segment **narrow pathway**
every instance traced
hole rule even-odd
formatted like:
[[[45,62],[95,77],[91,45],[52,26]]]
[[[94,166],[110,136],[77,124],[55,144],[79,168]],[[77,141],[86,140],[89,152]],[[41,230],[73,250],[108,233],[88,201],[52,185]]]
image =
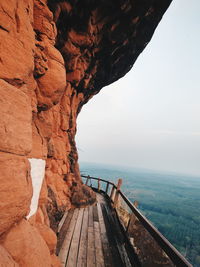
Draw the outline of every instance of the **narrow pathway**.
[[[60,230],[58,238],[58,249],[57,251],[63,267],[95,267],[93,266],[102,267],[117,267],[124,266],[131,267],[131,264],[125,248],[125,242],[123,236],[117,223],[112,215],[112,211],[108,204],[102,195],[97,194],[97,202],[95,205],[84,208],[71,209],[64,218],[64,222]]]

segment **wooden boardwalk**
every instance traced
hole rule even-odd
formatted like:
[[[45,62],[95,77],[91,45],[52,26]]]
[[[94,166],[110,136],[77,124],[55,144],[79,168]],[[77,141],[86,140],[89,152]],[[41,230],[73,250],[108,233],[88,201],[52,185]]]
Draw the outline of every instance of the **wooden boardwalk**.
[[[130,255],[127,251],[123,233],[122,233],[119,225],[112,213],[113,211],[101,194],[97,194],[97,202],[95,205],[84,208],[78,208],[69,210],[68,213],[64,216],[61,229],[59,229],[57,252],[62,264],[62,267],[92,267],[96,266],[101,267],[105,266],[109,267],[132,266],[138,266],[138,265],[131,263]]]

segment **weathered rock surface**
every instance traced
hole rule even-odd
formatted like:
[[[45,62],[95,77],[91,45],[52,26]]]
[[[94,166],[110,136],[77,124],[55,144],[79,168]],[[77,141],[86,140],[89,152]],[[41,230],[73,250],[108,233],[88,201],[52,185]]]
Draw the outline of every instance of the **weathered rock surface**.
[[[35,227],[31,226],[30,223],[23,219],[18,223],[6,234],[2,238],[2,244],[7,251],[9,252],[12,257],[20,266],[25,267],[30,267],[34,266],[42,267],[51,266],[51,259],[49,250],[47,245],[44,240]]]
[[[49,249],[51,254],[55,253],[56,246],[57,242],[57,238],[55,233],[47,226],[43,224],[36,224],[36,227],[41,235],[45,241]]]
[[[3,247],[0,251],[3,260],[10,262],[10,266],[60,266],[54,253],[56,238],[49,226],[55,231],[65,209],[75,206],[87,205],[95,201],[95,195],[88,187],[83,186],[79,172],[77,151],[75,142],[76,126],[76,118],[83,105],[104,86],[117,80],[128,72],[131,68],[138,56],[149,42],[155,29],[171,0],[114,0],[106,1],[78,0],[74,1],[68,0],[1,0],[0,5],[0,148],[0,243]],[[37,212],[28,221],[24,218],[28,214],[33,190],[30,177],[30,167],[27,158],[38,158],[46,161],[46,172],[41,191]]]
[[[1,263],[0,261],[0,266],[5,267],[19,267],[19,265],[12,259],[11,255],[7,252],[5,248],[0,245],[0,257]]]
[[[17,222],[27,215],[29,211],[32,194],[32,188],[30,174],[30,169],[28,161],[25,157],[17,156],[17,155],[0,152],[0,171],[1,169],[0,179],[0,235],[6,231],[11,227]]]
[[[32,118],[31,105],[29,97],[23,92],[3,80],[0,79],[0,112],[1,116],[0,125],[0,150],[3,151],[21,155],[26,155],[31,151],[32,145]]]

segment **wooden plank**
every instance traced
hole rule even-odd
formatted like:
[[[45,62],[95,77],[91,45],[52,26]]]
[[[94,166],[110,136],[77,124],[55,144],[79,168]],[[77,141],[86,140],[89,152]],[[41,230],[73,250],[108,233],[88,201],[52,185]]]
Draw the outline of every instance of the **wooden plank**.
[[[65,212],[61,220],[58,225],[58,228],[57,233],[59,233],[65,221],[68,214],[68,210],[66,211]]]
[[[83,212],[84,210],[82,207],[80,210],[79,208],[78,216],[74,230],[74,231],[70,247],[67,260],[66,267],[75,267],[77,263],[77,259],[79,247],[80,236],[81,232],[83,216]]]
[[[107,235],[106,228],[104,220],[100,203],[97,203],[97,208],[98,212],[99,222],[101,238],[102,245],[104,258],[104,263],[106,267],[110,267],[113,266],[111,250],[110,249],[109,243]]]
[[[78,209],[75,209],[71,220],[70,223],[69,227],[65,236],[65,238],[61,248],[58,256],[61,262],[61,266],[64,267],[65,267],[65,265],[71,242],[74,231],[74,227],[75,228],[78,215]]]
[[[94,235],[94,231],[93,214],[93,207],[91,206],[89,207],[88,222],[88,235],[87,252],[87,267],[94,267],[96,266],[95,257],[95,246]]]
[[[77,265],[79,267],[86,267],[87,265],[87,250],[88,232],[88,213],[89,209],[88,207],[84,209],[83,221],[82,225],[80,241],[78,256]]]
[[[95,221],[94,222],[94,228],[95,244],[95,250],[96,262],[96,266],[99,267],[103,267],[105,266],[104,261],[102,245],[101,241],[100,230],[99,222]]]
[[[98,222],[99,221],[97,207],[97,203],[94,207],[93,205],[93,219],[94,223],[96,220]]]
[[[65,238],[67,232],[72,218],[74,211],[74,209],[70,209],[64,222],[59,232],[58,237],[57,245],[56,250],[56,254],[58,255],[59,253]]]
[[[89,227],[93,227],[93,206],[90,206],[89,208],[88,221],[88,225]]]
[[[108,240],[106,234],[106,230],[104,222],[104,220],[102,212],[100,203],[97,203],[97,208],[98,214],[100,225],[101,234],[104,235],[106,240],[107,240],[106,242],[108,243]]]

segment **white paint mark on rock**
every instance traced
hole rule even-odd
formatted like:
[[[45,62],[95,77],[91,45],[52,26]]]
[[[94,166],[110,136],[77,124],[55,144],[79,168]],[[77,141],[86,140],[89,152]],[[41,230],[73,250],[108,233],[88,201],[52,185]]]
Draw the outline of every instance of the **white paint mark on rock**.
[[[36,213],[38,206],[38,202],[42,184],[44,177],[45,171],[45,167],[46,161],[41,159],[40,159],[30,158],[32,159],[28,159],[30,163],[31,167],[31,174],[33,190],[33,194],[31,202],[30,211],[30,212],[27,217],[28,218],[29,218],[34,214]]]

